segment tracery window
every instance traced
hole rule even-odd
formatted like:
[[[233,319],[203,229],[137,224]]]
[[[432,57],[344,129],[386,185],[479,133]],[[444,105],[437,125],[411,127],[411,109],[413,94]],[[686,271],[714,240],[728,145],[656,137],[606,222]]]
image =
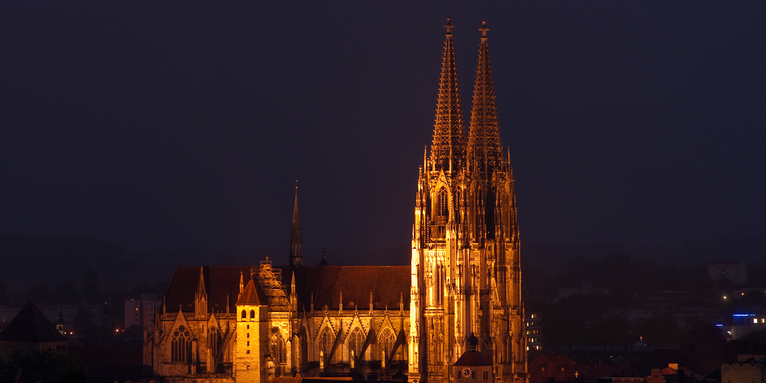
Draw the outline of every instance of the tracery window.
[[[335,337],[330,330],[326,328],[320,337],[318,345],[317,356],[318,358],[318,352],[319,350],[323,351],[324,358],[327,358],[331,351],[334,343]]]
[[[378,342],[379,357],[382,361],[384,357],[391,358],[391,353],[393,346],[395,342],[395,338],[393,333],[389,328],[385,328],[381,333],[379,337]]]
[[[437,193],[437,203],[436,210],[437,216],[447,217],[449,213],[448,204],[448,194],[445,188],[441,188]]]
[[[364,343],[364,335],[362,331],[359,327],[356,327],[351,333],[348,338],[349,359],[350,361],[352,350],[357,361],[361,358],[360,354],[362,350]]]
[[[286,363],[286,345],[281,333],[277,327],[273,327],[272,330],[271,352],[274,358],[275,364]]]
[[[171,344],[171,362],[188,362],[191,358],[191,348],[192,344],[190,332],[184,326],[180,326],[173,334]]]
[[[217,355],[219,346],[222,340],[222,335],[220,331],[217,327],[210,327],[208,337],[208,344],[212,354],[214,358]]]

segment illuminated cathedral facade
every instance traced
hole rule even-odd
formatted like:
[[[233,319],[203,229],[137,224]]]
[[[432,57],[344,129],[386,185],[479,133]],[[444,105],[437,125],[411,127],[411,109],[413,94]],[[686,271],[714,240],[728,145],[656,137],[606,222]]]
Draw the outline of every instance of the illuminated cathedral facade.
[[[478,339],[478,350],[492,362],[495,380],[522,382],[526,380],[526,338],[521,288],[520,247],[513,174],[508,157],[502,146],[487,37],[488,27],[483,23],[469,129],[466,135],[451,29],[452,25],[448,22],[433,137],[429,153],[425,153],[419,176],[415,204],[415,222],[413,228],[411,269],[409,373],[413,380],[446,381],[455,379],[450,373],[452,364],[467,350],[466,341],[472,334]]]
[[[255,266],[178,267],[156,315],[153,333],[144,328],[144,363],[147,375],[173,382],[270,382],[276,377],[349,376],[359,379],[406,379],[412,382],[453,382],[472,381],[470,366],[460,366],[461,373],[456,373],[456,361],[467,352],[479,352],[485,357],[483,381],[526,382],[526,342],[521,287],[518,228],[513,176],[508,155],[502,148],[489,53],[486,25],[482,25],[478,65],[470,123],[466,134],[451,31],[452,27],[448,20],[433,139],[419,169],[412,240],[412,257],[410,266],[329,266],[325,256],[319,266],[304,265],[303,258],[297,189],[295,199],[288,266],[277,267],[267,258]]]

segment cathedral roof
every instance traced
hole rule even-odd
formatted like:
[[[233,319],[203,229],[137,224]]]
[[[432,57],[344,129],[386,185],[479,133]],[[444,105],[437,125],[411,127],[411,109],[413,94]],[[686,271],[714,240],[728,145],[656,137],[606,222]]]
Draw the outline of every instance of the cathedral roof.
[[[352,303],[360,310],[369,310],[371,294],[374,309],[381,309],[398,310],[400,299],[403,300],[405,310],[409,310],[409,302],[411,270],[411,266],[304,266],[295,272],[298,303],[298,310],[310,310],[313,295],[314,309],[322,309],[325,305],[332,310],[338,310],[342,293],[344,309],[354,309]],[[285,267],[282,272],[283,284],[289,288],[292,269]]]
[[[213,312],[226,312],[227,298],[228,296],[229,312],[234,312],[239,292],[240,275],[250,276],[251,269],[258,271],[258,266],[203,266],[204,287],[208,297],[208,311]],[[194,299],[200,283],[200,266],[183,266],[177,267],[165,296],[165,306],[168,311],[177,311],[180,305],[182,312],[194,312]]]
[[[32,302],[28,302],[0,334],[0,340],[48,342],[65,341],[67,340]]]
[[[374,309],[398,310],[400,297],[403,301],[405,310],[409,310],[410,284],[410,266],[304,266],[295,271],[298,308],[309,310],[313,292],[314,309],[321,309],[326,305],[331,309],[338,309],[342,292],[344,309],[353,309],[352,302],[361,310],[369,310],[371,292]],[[259,271],[259,266],[204,266],[203,270],[205,289],[208,296],[208,311],[213,312],[226,312],[227,295],[230,313],[235,312],[239,293],[240,275],[249,276],[252,270]],[[165,298],[165,306],[168,311],[177,311],[180,307],[183,312],[194,312],[194,297],[200,282],[200,266],[183,266],[177,268],[169,286]],[[289,297],[293,268],[286,266],[273,269],[281,269],[282,285]],[[266,302],[266,298],[258,283],[253,283],[260,302]]]

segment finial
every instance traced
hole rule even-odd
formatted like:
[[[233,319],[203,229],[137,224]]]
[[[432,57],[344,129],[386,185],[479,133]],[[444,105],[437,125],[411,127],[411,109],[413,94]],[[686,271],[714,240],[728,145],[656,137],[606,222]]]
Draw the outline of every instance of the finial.
[[[297,191],[298,187],[298,181],[296,178],[295,183],[295,188]]]
[[[451,30],[455,27],[451,23],[451,19],[449,16],[447,19],[447,24],[443,26],[447,29],[447,36],[451,36],[452,34]]]
[[[487,33],[489,30],[490,29],[486,27],[486,21],[482,21],[482,27],[478,30],[482,32],[482,39],[486,39],[487,37]]]

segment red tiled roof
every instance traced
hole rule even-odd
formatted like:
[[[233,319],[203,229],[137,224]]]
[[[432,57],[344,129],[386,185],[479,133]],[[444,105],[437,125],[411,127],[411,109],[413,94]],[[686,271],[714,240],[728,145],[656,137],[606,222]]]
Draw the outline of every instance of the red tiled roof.
[[[229,312],[235,312],[239,291],[240,272],[244,277],[244,282],[250,281],[250,269],[258,270],[258,266],[205,266],[203,270],[206,291],[208,296],[209,312],[226,312],[227,296],[229,305]],[[183,266],[177,268],[170,285],[165,296],[165,306],[169,312],[177,312],[180,306],[184,312],[194,312],[194,297],[198,286],[200,270],[199,266]]]
[[[338,309],[341,291],[343,296],[344,309],[353,309],[352,302],[361,310],[369,310],[371,292],[374,309],[383,309],[398,310],[401,296],[405,310],[409,310],[410,278],[410,266],[303,266],[295,274],[299,310],[309,310],[313,293],[314,309],[321,309],[326,305],[331,309]],[[238,299],[240,274],[244,275],[244,283],[249,283],[251,269],[258,272],[260,266],[206,266],[202,268],[206,291],[208,295],[209,312],[225,312],[228,295],[229,312],[233,313]],[[199,282],[200,266],[184,266],[177,268],[169,287],[165,296],[165,304],[168,312],[177,312],[179,305],[184,312],[194,312],[194,298]],[[289,297],[293,269],[289,267],[273,267],[282,271],[282,283]],[[261,303],[267,301],[256,282],[255,287],[260,294]]]
[[[480,352],[476,351],[468,351],[463,354],[454,364],[454,366],[491,366],[492,364],[487,358],[487,357]]]
[[[253,279],[250,279],[243,291],[237,302],[237,305],[260,305],[268,303],[266,298],[264,294],[261,290],[257,283],[255,283]]]
[[[360,310],[369,310],[371,292],[374,309],[382,309],[386,307],[390,310],[398,310],[400,299],[403,300],[405,310],[409,310],[410,278],[411,266],[303,266],[295,273],[298,302],[298,310],[309,310],[313,295],[314,309],[322,309],[326,304],[330,310],[338,310],[342,292],[344,309],[353,309],[351,302]],[[289,290],[293,269],[285,266],[282,270],[283,283]]]
[[[562,355],[543,355],[536,358],[529,364],[530,383],[539,383],[546,382],[550,380],[557,381],[573,381],[575,378],[575,366],[573,362],[569,357]]]

